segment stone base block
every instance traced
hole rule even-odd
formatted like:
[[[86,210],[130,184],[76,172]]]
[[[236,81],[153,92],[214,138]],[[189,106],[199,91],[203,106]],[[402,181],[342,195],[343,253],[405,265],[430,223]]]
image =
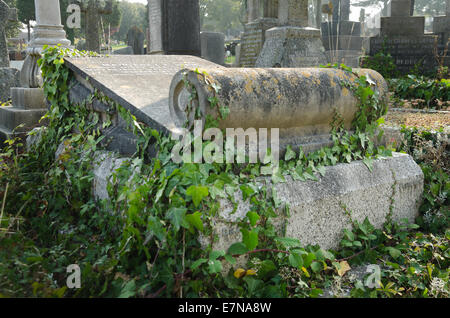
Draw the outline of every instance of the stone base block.
[[[359,36],[348,36],[340,35],[342,36],[321,37],[326,51],[335,50],[361,51],[363,47],[363,42],[364,38]]]
[[[361,36],[361,22],[345,21],[340,21],[338,22],[325,22],[321,24],[322,37],[334,36],[338,35]]]
[[[46,106],[43,88],[25,88],[15,87],[11,89],[12,101],[12,105],[17,108],[30,110],[33,109],[44,109]]]
[[[47,112],[47,109],[37,109],[27,110],[10,106],[0,107],[0,126],[1,126],[12,131],[18,127],[18,126],[23,124],[24,126],[18,129],[17,128],[17,132],[23,132],[28,131],[32,128],[39,125],[39,121],[43,115]]]
[[[326,51],[325,53],[327,57],[328,62],[332,64],[338,63],[340,64],[342,63],[350,67],[355,68],[361,67],[360,66],[360,59],[363,54],[362,51],[353,51],[341,50],[338,50],[334,51]]]
[[[381,17],[381,37],[388,36],[386,37],[397,36],[424,36],[425,21],[425,17],[416,16],[412,17]]]
[[[394,153],[393,157],[382,159],[374,161],[372,173],[362,162],[355,162],[348,164],[340,164],[326,169],[325,176],[316,181],[300,182],[287,178],[287,183],[279,183],[273,186],[279,199],[290,206],[290,215],[288,219],[279,218],[274,222],[279,231],[286,226],[286,236],[299,239],[303,245],[318,245],[325,249],[334,249],[338,248],[344,229],[352,229],[352,221],[362,222],[367,218],[377,228],[382,228],[392,208],[392,219],[397,222],[406,219],[412,223],[417,216],[422,197],[424,176],[420,168],[409,155]],[[229,221],[235,222],[245,217],[251,206],[248,200],[244,202],[240,190],[235,197],[238,209],[234,212],[234,204],[227,200],[220,200],[221,206],[218,219],[214,222],[214,232],[220,237],[213,245],[214,250],[227,250],[231,244],[242,241],[241,233],[236,225],[230,225]],[[267,189],[271,188],[270,179],[260,179],[261,183],[267,182]],[[282,215],[283,207],[281,207],[277,214]]]
[[[0,103],[3,102],[7,102],[11,97],[11,93],[10,91],[12,87],[15,87],[20,85],[20,76],[19,78],[20,73],[17,69],[7,67],[9,68],[0,68]]]
[[[263,48],[256,62],[256,67],[263,68],[271,68],[275,67],[288,68],[313,67],[317,67],[322,64],[326,64],[325,50],[320,37],[320,33],[319,29],[294,27],[276,27],[266,31],[266,40]]]

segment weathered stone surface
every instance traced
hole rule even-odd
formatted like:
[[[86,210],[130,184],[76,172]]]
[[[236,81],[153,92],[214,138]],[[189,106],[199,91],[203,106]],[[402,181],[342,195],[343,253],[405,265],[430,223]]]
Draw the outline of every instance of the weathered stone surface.
[[[130,46],[129,46],[119,49],[113,51],[112,54],[117,55],[133,55],[133,48]]]
[[[339,35],[337,36],[333,36],[329,37],[323,41],[324,47],[326,51],[346,50],[351,51],[357,51],[362,52],[363,42],[364,39],[360,36],[355,36]]]
[[[220,91],[215,95],[220,105],[229,105],[230,113],[227,118],[220,121],[220,128],[241,128],[245,130],[249,128],[279,128],[280,147],[288,145],[304,145],[313,143],[318,146],[329,143],[330,125],[336,110],[342,117],[345,127],[349,129],[356,113],[358,101],[342,82],[350,83],[356,80],[356,76],[342,70],[313,68],[295,69],[210,69],[206,68],[199,71],[206,71],[209,80],[221,87]],[[185,88],[183,77],[185,70],[179,72],[173,79],[170,90],[170,113],[176,125],[181,128],[188,118],[186,112],[189,94]],[[196,88],[197,96],[194,102],[198,104],[203,115],[217,117],[216,110],[210,107],[211,92],[208,85],[194,70],[188,70],[187,75],[188,81]],[[364,74],[370,77],[377,85],[373,88],[380,92],[380,97],[387,101],[388,88],[386,82],[380,74],[372,70],[359,70],[360,74]]]
[[[130,111],[140,121],[164,133],[170,131],[173,127],[168,108],[169,88],[173,76],[184,67],[200,68],[202,67],[221,68],[221,66],[197,57],[186,56],[143,55],[127,56],[114,55],[109,57],[99,57],[65,58],[66,64],[73,72],[80,85],[84,87],[84,91],[78,86],[71,85],[71,99],[75,100],[77,95],[81,94],[77,100],[85,100],[95,88]]]
[[[338,22],[325,22],[321,24],[321,28],[322,36],[325,40],[329,36],[341,35],[354,36],[361,36],[361,23],[352,21],[340,21]]]
[[[425,72],[431,72],[436,66],[436,61],[434,57],[434,49],[438,41],[438,36],[428,35],[419,37],[411,36],[385,38],[381,37],[374,37],[370,38],[370,55],[374,55],[380,52],[387,50],[394,59],[394,62],[400,72],[406,74],[417,65]]]
[[[10,106],[0,107],[0,120],[1,126],[11,131],[15,130],[18,132],[24,132],[28,131],[32,128],[37,125],[42,116],[47,112],[47,109],[37,109],[27,110]],[[16,128],[20,125],[24,125],[22,128]]]
[[[447,15],[443,16],[434,17],[433,24],[433,33],[440,35],[440,44],[442,45],[446,45],[446,44],[450,39],[450,0],[446,0],[446,14]]]
[[[8,101],[11,97],[10,89],[13,87],[18,86],[20,83],[19,76],[19,72],[18,70],[14,68],[4,67],[0,67],[0,102],[4,102]]]
[[[328,167],[324,177],[319,177],[319,182],[309,181],[305,182],[293,181],[289,176],[286,183],[275,184],[274,188],[281,202],[289,204],[290,210],[290,216],[287,220],[283,218],[283,206],[279,210],[280,218],[274,222],[279,231],[286,225],[286,236],[299,239],[303,245],[318,245],[325,249],[334,249],[338,248],[344,229],[351,229],[352,225],[350,218],[346,213],[343,206],[350,212],[352,221],[363,222],[366,217],[377,228],[381,228],[392,206],[392,219],[397,222],[406,219],[413,223],[417,216],[423,191],[423,174],[420,168],[409,155],[393,153],[393,157],[375,160],[372,172],[360,161]],[[227,200],[220,200],[219,218],[213,225],[214,233],[218,234],[219,240],[214,243],[213,248],[217,250],[227,250],[231,244],[242,240],[241,233],[237,226],[231,225],[226,221],[236,221],[245,217],[250,208],[249,200],[243,202],[241,193],[239,190],[234,199],[238,204],[236,212],[233,204]],[[270,178],[261,178],[259,182],[271,188]]]
[[[308,0],[279,0],[279,7],[278,16],[279,24],[283,26],[306,27],[308,26]]]
[[[165,54],[188,55],[201,56],[200,31],[200,25],[199,4],[198,0],[148,0],[149,12],[150,34],[150,54]]]
[[[320,32],[318,29],[293,27],[276,27],[266,31],[266,40],[263,48],[256,62],[256,67],[281,67],[285,68],[300,67],[317,67],[326,63],[325,51],[320,36]]]
[[[423,36],[424,32],[425,22],[425,17],[416,16],[412,17],[406,16],[401,16],[397,17],[381,17],[381,36],[385,36],[389,37],[396,36]]]
[[[278,25],[278,20],[271,18],[265,18],[246,24],[244,27],[244,33],[241,39],[241,47],[240,66],[245,67],[254,67],[266,40],[266,31]]]
[[[217,64],[223,65],[225,62],[225,36],[223,33],[215,32],[208,32],[204,31],[206,32],[201,32],[201,44],[202,58]]]
[[[46,108],[44,93],[43,89],[37,88],[25,88],[15,87],[11,89],[12,101],[12,105],[17,108],[26,109],[42,109]]]

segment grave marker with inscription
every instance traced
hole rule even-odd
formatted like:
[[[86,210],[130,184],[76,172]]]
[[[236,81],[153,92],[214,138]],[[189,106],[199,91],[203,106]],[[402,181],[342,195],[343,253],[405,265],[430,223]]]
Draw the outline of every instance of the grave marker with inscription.
[[[425,18],[418,16],[410,17],[411,7],[411,0],[392,0],[391,7],[391,17],[381,17],[381,32],[379,36],[370,38],[370,55],[373,56],[378,53],[386,51],[391,54],[399,71],[404,74],[408,73],[417,66],[424,73],[430,73],[436,70],[437,64],[435,57],[435,49],[440,49],[437,35],[429,35],[424,34],[424,24]],[[449,59],[445,61],[448,63]]]
[[[148,0],[150,33],[150,54],[187,55],[201,56],[200,31],[200,21],[199,4],[198,0]]]
[[[450,41],[450,0],[446,0],[446,12],[445,16],[442,16],[434,17],[433,26],[433,33],[434,33],[440,36],[440,44],[445,46],[447,42]]]

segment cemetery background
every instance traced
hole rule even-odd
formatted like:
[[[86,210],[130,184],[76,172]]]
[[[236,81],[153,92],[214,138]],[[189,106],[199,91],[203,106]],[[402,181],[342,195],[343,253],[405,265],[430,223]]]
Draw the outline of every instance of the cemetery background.
[[[112,201],[98,203],[91,196],[92,173],[82,178],[90,168],[91,155],[99,145],[94,127],[97,123],[95,117],[90,118],[88,109],[75,114],[68,108],[50,117],[49,130],[44,132],[40,147],[30,152],[22,152],[13,160],[17,143],[6,148],[3,155],[1,180],[4,208],[2,212],[2,244],[9,247],[5,253],[12,253],[24,264],[20,271],[13,270],[8,263],[1,263],[0,274],[5,279],[0,292],[4,295],[73,296],[93,295],[98,296],[212,296],[215,288],[224,289],[222,296],[241,296],[252,297],[281,296],[314,297],[324,293],[329,296],[422,297],[448,297],[448,147],[448,135],[411,127],[403,131],[404,144],[397,146],[412,155],[422,167],[425,177],[424,201],[421,207],[420,228],[408,233],[401,227],[388,223],[383,233],[366,223],[356,224],[352,232],[346,232],[339,251],[325,251],[314,247],[300,248],[299,242],[292,240],[274,239],[272,229],[266,222],[271,219],[271,211],[279,205],[278,198],[256,190],[252,182],[252,166],[241,171],[244,176],[236,176],[232,170],[209,166],[206,171],[188,166],[180,167],[185,176],[183,188],[191,194],[182,194],[190,204],[188,211],[167,204],[172,200],[182,200],[176,191],[171,194],[164,184],[167,179],[158,172],[151,183],[141,176],[151,175],[158,164],[167,165],[167,141],[150,129],[138,138],[138,144],[148,142],[148,137],[156,134],[161,146],[159,160],[150,166],[143,164],[144,157],[127,162],[116,174],[116,183],[107,189]],[[242,226],[243,242],[228,253],[217,252],[203,253],[196,239],[196,233],[208,227],[198,220],[202,212],[217,209],[213,199],[214,187],[205,190],[205,176],[217,176],[216,184],[233,186],[236,177],[247,183],[239,188],[256,206],[255,214],[247,215],[248,224]],[[391,84],[398,96],[409,100],[411,106],[425,108],[433,107],[442,111],[436,114],[443,120],[435,128],[443,130],[448,129],[445,111],[445,83],[417,77],[395,80]],[[64,266],[78,247],[80,256],[75,257],[83,266],[90,290],[71,291],[64,287]],[[347,265],[356,270],[365,265],[379,262],[387,257],[388,261],[382,261],[381,265],[390,268],[384,271],[383,287],[372,289],[357,284],[364,281],[361,276],[354,278]],[[235,267],[225,278],[218,274],[221,261],[233,255],[250,252],[255,242],[255,229],[261,231],[257,236],[258,247],[267,247],[267,251],[256,252],[249,263]],[[160,240],[164,235],[163,223],[170,225],[166,232],[179,238],[158,249],[160,259],[149,256],[145,241]],[[145,214],[135,214],[155,199],[169,212],[166,216],[158,215],[152,220],[146,220]],[[61,132],[55,128],[61,126],[69,138],[64,148],[59,151],[55,163],[54,156]],[[128,222],[121,233],[121,221],[107,212],[113,210],[121,211],[125,207]],[[436,89],[431,96],[418,96],[422,84],[429,89],[429,81]],[[134,169],[141,169],[131,184],[137,184],[138,188],[130,188],[127,181]],[[146,222],[157,238],[144,236],[142,222]],[[144,279],[154,273],[163,273],[164,277],[145,284]],[[54,273],[57,284],[35,274],[39,273]],[[285,157],[287,165],[292,159],[302,158],[296,153],[288,152]],[[49,97],[61,102],[66,94],[64,90],[61,95],[50,93]],[[133,118],[123,110],[123,120],[133,123]],[[46,225],[51,220],[61,227],[51,229]],[[79,133],[71,134],[74,119]],[[201,287],[205,278],[212,280],[210,285]],[[152,198],[146,197],[149,188],[156,195]],[[47,59],[56,58],[57,52],[51,51]],[[57,260],[49,254],[49,250],[61,257]],[[61,87],[62,81],[46,84]],[[411,258],[421,259],[419,264],[410,262]],[[22,284],[15,283],[24,276],[26,281]],[[132,130],[139,135],[139,127],[135,126]],[[52,244],[49,238],[56,239],[58,245]],[[409,244],[415,244],[415,249],[408,248]],[[388,78],[389,72],[380,71]],[[22,231],[24,226],[32,233]],[[47,76],[55,69],[49,68]],[[190,267],[182,261],[191,262]],[[12,242],[21,242],[13,247]],[[430,258],[430,251],[436,252]],[[93,119],[85,122],[82,118]],[[259,205],[258,200],[267,204]],[[178,251],[172,255],[171,249]],[[233,180],[226,179],[223,173]]]

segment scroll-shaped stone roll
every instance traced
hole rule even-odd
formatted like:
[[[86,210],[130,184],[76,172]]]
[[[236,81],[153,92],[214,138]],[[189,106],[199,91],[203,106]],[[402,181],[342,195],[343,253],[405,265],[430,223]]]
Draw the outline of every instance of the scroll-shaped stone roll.
[[[358,100],[345,83],[352,85],[357,79],[357,75],[341,70],[329,68],[293,68],[287,69],[229,68],[227,69],[206,69],[194,70],[186,69],[179,72],[175,75],[171,83],[169,103],[171,115],[175,123],[179,127],[183,126],[188,118],[188,104],[199,107],[204,119],[207,114],[217,118],[219,113],[215,107],[211,107],[210,98],[216,96],[219,105],[229,107],[230,112],[227,118],[220,121],[220,128],[269,128],[280,128],[280,138],[287,138],[292,140],[294,144],[302,143],[302,139],[322,135],[328,135],[331,130],[331,125],[336,110],[342,117],[345,128],[349,130],[358,108]],[[375,71],[368,69],[357,69],[355,73],[366,76],[373,85],[372,89],[378,91],[380,97],[387,103],[388,89],[387,84],[383,77]],[[186,82],[194,86],[197,93],[193,101],[191,94],[186,87]],[[217,93],[213,87],[219,87]],[[195,117],[191,116],[190,121]]]

